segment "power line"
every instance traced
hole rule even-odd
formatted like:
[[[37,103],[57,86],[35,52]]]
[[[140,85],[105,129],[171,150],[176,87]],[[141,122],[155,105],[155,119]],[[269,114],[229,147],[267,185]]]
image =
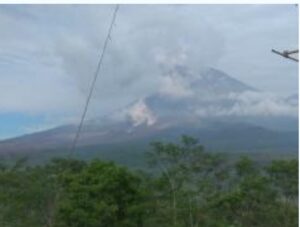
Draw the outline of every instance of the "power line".
[[[101,67],[104,57],[106,49],[107,49],[108,43],[111,39],[111,34],[113,27],[113,26],[115,23],[116,18],[119,7],[119,5],[116,5],[114,10],[112,18],[108,31],[105,41],[103,45],[102,51],[100,57],[96,70],[94,74],[93,80],[85,103],[84,110],[83,110],[79,125],[78,126],[74,139],[73,139],[69,153],[69,158],[72,157],[72,156],[74,152],[80,135],[85,117],[87,112],[90,101],[94,90],[95,86]]]

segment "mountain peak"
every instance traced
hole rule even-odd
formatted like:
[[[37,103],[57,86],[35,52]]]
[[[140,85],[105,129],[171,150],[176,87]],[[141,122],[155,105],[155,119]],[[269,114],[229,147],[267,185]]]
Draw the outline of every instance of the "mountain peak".
[[[199,73],[200,75],[194,82],[194,87],[199,86],[204,89],[205,87],[208,88],[214,89],[216,93],[240,92],[251,91],[257,91],[257,90],[232,77],[220,70],[214,68],[208,67],[210,68],[206,68]]]

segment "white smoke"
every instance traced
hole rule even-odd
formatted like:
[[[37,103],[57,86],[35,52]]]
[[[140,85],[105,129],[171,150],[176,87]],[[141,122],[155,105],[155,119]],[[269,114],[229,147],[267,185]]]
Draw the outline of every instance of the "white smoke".
[[[142,124],[146,124],[148,126],[152,125],[156,122],[156,118],[149,108],[147,106],[141,98],[137,103],[136,103],[129,109],[127,114],[132,121],[133,122],[133,126],[135,127]]]
[[[205,108],[200,107],[196,108],[195,113],[199,116],[203,117],[212,116],[247,116],[245,117],[254,116],[277,116],[298,117],[298,105],[293,105],[289,102],[285,102],[283,98],[264,92],[247,91],[240,93],[231,93],[226,97],[222,97],[233,102],[233,105],[225,107],[219,106],[209,106]]]
[[[171,70],[163,77],[161,79],[161,84],[160,89],[158,92],[164,95],[174,98],[189,97],[193,96],[193,91],[190,86],[190,79],[188,78],[184,78],[175,71],[177,70]]]

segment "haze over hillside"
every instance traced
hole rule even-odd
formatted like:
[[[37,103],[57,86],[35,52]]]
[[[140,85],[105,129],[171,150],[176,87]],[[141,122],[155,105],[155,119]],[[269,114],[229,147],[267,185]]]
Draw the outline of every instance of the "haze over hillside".
[[[134,102],[103,117],[92,119],[86,121],[78,143],[79,148],[86,146],[98,146],[129,143],[134,144],[147,143],[151,141],[164,139],[173,140],[184,134],[192,135],[198,138],[208,147],[221,150],[230,149],[236,151],[272,150],[297,151],[297,120],[298,103],[295,96],[285,98],[265,93],[249,86],[216,69],[208,68],[200,72],[193,72],[188,67],[176,66],[171,71],[162,72],[165,79],[165,84],[158,92],[145,97],[139,98]],[[69,147],[74,136],[76,125],[63,125],[54,129],[0,142],[0,149],[2,153],[11,152],[40,151],[52,149],[60,149]]]

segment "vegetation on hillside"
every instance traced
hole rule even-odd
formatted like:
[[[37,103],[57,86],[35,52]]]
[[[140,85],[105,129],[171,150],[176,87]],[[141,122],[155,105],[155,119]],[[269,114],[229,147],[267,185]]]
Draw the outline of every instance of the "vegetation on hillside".
[[[155,226],[168,227],[197,227],[201,226],[212,227],[291,227],[298,226],[298,160],[276,160],[265,166],[261,166],[247,157],[242,158],[234,163],[219,154],[207,152],[194,138],[183,136],[180,144],[156,142],[152,144],[152,149],[146,156],[152,171],[134,171],[110,162],[95,160],[89,162],[77,160],[56,159],[42,166],[26,166],[21,159],[12,166],[0,165],[0,226],[7,227],[108,227],[151,227]]]

